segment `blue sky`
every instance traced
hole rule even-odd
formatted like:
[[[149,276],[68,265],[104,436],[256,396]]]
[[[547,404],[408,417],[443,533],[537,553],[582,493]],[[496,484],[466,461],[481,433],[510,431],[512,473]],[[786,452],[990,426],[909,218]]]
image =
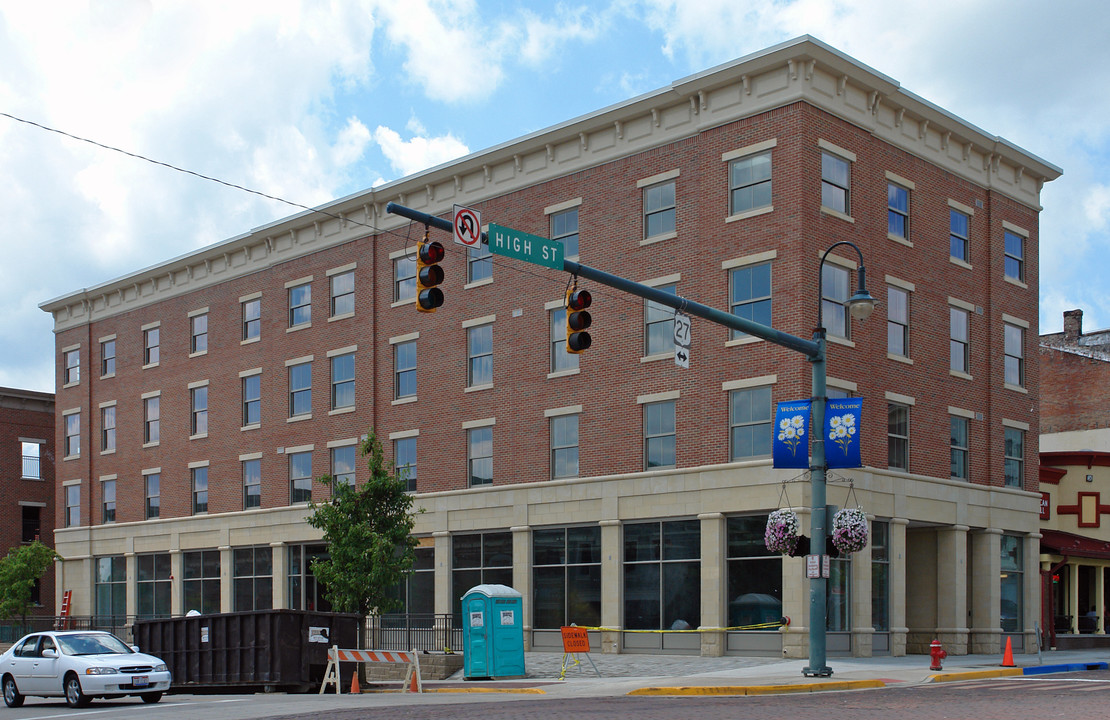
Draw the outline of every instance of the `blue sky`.
[[[582,115],[788,39],[809,33],[898,81],[904,88],[1064,169],[1064,176],[1044,187],[1041,223],[1041,332],[1059,331],[1063,309],[1083,308],[1086,331],[1110,326],[1110,97],[1103,78],[1110,65],[1110,4],[1102,0],[859,0],[527,2],[460,0],[238,0],[51,2],[0,1],[0,112],[306,205],[320,204]],[[114,153],[0,115],[0,213],[5,261],[0,268],[10,305],[0,319],[0,385],[52,392],[54,387],[52,320],[37,304],[186,253],[296,212],[296,208]]]

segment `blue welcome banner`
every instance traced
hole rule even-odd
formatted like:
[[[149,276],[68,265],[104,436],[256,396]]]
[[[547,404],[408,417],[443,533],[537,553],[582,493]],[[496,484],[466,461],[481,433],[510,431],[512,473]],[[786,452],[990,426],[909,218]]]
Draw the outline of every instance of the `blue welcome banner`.
[[[809,468],[808,439],[806,435],[810,422],[810,400],[779,402],[777,406],[773,438],[772,455],[774,468]]]
[[[862,398],[827,399],[825,418],[824,439],[826,463],[827,468],[857,468],[862,467],[860,447],[861,429]]]

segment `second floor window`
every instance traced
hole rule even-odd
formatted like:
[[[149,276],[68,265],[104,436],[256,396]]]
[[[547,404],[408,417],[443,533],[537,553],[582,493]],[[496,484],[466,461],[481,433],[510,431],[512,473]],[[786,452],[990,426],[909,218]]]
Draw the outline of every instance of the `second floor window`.
[[[769,206],[772,202],[772,174],[771,153],[770,151],[734,160],[729,164],[730,214],[734,215]]]
[[[159,518],[160,514],[160,473],[152,473],[144,476],[145,512],[145,519]]]
[[[1004,368],[1004,383],[1015,386],[1024,387],[1024,354],[1023,350],[1024,338],[1024,329],[1016,325],[1004,322],[1004,351],[1005,355]]]
[[[407,491],[415,492],[417,488],[417,437],[412,437],[396,439],[394,445],[394,460],[397,477],[405,483]]]
[[[643,409],[645,470],[676,467],[676,441],[675,402],[671,400],[644,404]]]
[[[288,289],[289,311],[289,319],[288,324],[290,328],[311,324],[311,283],[305,283]]]
[[[551,328],[550,339],[551,361],[551,372],[573,370],[579,368],[579,354],[566,352],[566,307],[553,309],[550,314]]]
[[[292,453],[289,457],[290,485],[290,504],[305,503],[311,501],[312,493],[312,473],[311,452]]]
[[[356,481],[355,469],[357,445],[348,445],[331,448],[331,459],[332,465],[331,472],[333,483],[354,486]]]
[[[63,376],[63,385],[77,384],[80,380],[80,353],[79,349],[64,351],[63,358],[64,365]]]
[[[80,455],[80,413],[71,413],[64,416],[64,457],[75,457]]]
[[[1006,487],[1023,487],[1024,457],[1024,431],[1016,428],[1004,427],[1004,481]]]
[[[207,352],[208,346],[208,316],[206,313],[190,317],[191,329],[191,336],[190,353],[202,353]]]
[[[759,387],[730,391],[730,456],[733,461],[771,455],[772,429],[771,387]]]
[[[257,374],[242,377],[242,426],[256,425],[260,423],[261,385],[261,375]]]
[[[645,300],[645,356],[649,356],[672,352],[674,347],[674,318],[675,310],[669,307],[650,300]],[[673,283],[656,288],[657,290],[671,294],[676,294],[676,287]]]
[[[772,294],[771,285],[771,263],[761,264],[736,268],[730,271],[730,308],[733,315],[771,327]],[[741,331],[732,330],[730,335],[733,339],[745,336]]]
[[[116,480],[106,480],[101,483],[102,497],[102,523],[116,522]]]
[[[193,514],[207,513],[208,509],[208,467],[191,468],[192,482],[192,507]]]
[[[349,271],[331,276],[331,317],[340,316],[355,313],[355,280],[354,271]]]
[[[909,407],[898,403],[888,403],[888,467],[895,469],[908,470],[909,413]]]
[[[190,391],[191,395],[191,435],[203,435],[208,433],[208,388],[204,386],[195,388]]]
[[[256,458],[242,461],[243,487],[243,506],[244,510],[261,507],[261,460]]]
[[[355,357],[353,352],[331,357],[331,401],[333,409],[355,407]]]
[[[65,504],[65,508],[64,521],[65,527],[76,527],[80,525],[80,485],[78,484],[64,486]]]
[[[475,486],[491,484],[493,479],[492,464],[493,457],[492,440],[492,427],[487,427],[468,429],[468,462],[469,486]]]
[[[488,385],[493,383],[492,372],[493,353],[492,348],[492,323],[468,328],[467,333],[468,363],[468,387],[474,387]]]
[[[888,287],[888,322],[887,327],[888,333],[888,354],[904,357],[908,357],[908,310],[909,294],[906,290],[895,287]]]
[[[300,363],[289,367],[289,417],[311,414],[312,409],[311,398],[311,363]]]
[[[968,418],[957,416],[950,416],[950,440],[951,474],[952,479],[967,480],[968,478],[969,423]]]
[[[579,467],[579,418],[577,414],[552,417],[550,423],[552,462],[552,478],[577,477]]]
[[[968,311],[962,308],[950,307],[950,369],[957,372],[969,374],[969,316]]]
[[[116,450],[116,408],[114,405],[101,408],[101,452],[110,452]]]
[[[676,232],[676,214],[675,181],[670,181],[644,188],[644,235],[645,239]]]
[[[563,246],[564,257],[576,257],[579,253],[579,229],[578,220],[579,214],[578,207],[564,211],[552,214],[550,218],[551,239],[561,242]]]
[[[160,442],[160,397],[157,396],[144,399],[144,444],[155,444]]]
[[[416,340],[412,341],[402,342],[394,344],[395,366],[395,399],[417,396],[417,349]]]

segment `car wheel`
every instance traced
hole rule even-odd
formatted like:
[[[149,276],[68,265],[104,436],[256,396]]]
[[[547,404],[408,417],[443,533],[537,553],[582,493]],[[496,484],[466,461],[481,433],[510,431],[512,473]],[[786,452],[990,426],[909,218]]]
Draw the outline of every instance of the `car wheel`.
[[[152,692],[146,693],[139,694],[143,702],[151,704],[159,702],[163,694],[162,692]]]
[[[83,707],[89,704],[91,699],[83,693],[79,679],[75,674],[71,673],[66,676],[64,683],[65,696],[67,704],[71,707]]]
[[[3,692],[5,704],[11,708],[18,708],[22,706],[24,702],[24,697],[19,691],[13,677],[9,676],[5,676],[3,680]]]

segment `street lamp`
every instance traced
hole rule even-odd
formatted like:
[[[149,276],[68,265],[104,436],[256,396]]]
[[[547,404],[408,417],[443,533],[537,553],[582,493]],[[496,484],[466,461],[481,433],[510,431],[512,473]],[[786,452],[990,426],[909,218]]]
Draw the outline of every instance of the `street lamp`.
[[[811,553],[823,554],[827,537],[826,474],[823,431],[826,405],[827,357],[826,333],[823,317],[823,266],[830,252],[841,244],[851,246],[859,256],[857,290],[847,302],[850,315],[859,320],[864,320],[871,315],[876,302],[866,289],[866,275],[861,251],[853,242],[839,241],[824,251],[818,270],[818,317],[813,339],[817,346],[817,352],[810,356],[812,367],[812,418],[810,475],[811,487]],[[810,579],[809,636],[809,665],[803,669],[803,675],[826,677],[833,673],[826,663],[826,625],[827,579],[820,570],[815,577]]]

